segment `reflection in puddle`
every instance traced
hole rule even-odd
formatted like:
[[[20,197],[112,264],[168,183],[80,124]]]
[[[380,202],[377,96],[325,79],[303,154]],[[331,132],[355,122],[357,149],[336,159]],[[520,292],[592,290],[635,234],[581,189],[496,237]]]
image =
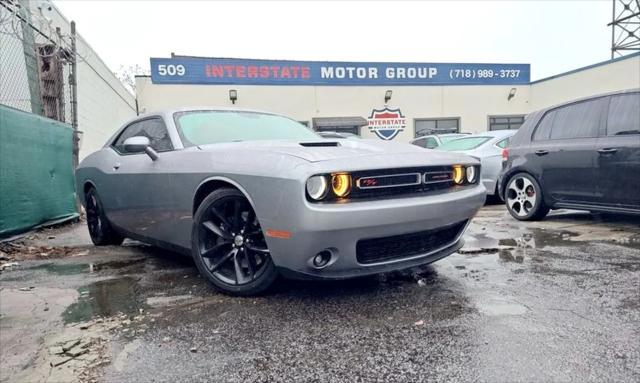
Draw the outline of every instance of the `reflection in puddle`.
[[[140,308],[146,308],[145,302],[141,302],[136,290],[138,285],[136,279],[129,277],[118,278],[98,281],[78,289],[80,296],[77,302],[69,306],[62,315],[64,323],[82,322],[97,317],[106,317],[115,315],[119,313],[130,314],[138,313]]]
[[[52,262],[24,269],[27,270],[41,270],[58,275],[72,275],[86,273],[92,273],[104,270],[118,270],[128,268],[133,268],[126,271],[136,272],[141,271],[144,267],[145,258],[140,258],[138,259],[116,261],[112,261],[96,263],[70,263]]]

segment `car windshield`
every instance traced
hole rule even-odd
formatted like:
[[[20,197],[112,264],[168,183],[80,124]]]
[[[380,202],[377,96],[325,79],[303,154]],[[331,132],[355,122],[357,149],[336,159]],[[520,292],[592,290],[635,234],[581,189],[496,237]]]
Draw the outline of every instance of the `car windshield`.
[[[289,139],[294,140],[315,140],[320,138],[307,127],[293,120],[281,116],[254,112],[201,110],[203,111],[191,111],[175,113],[174,117],[179,134],[185,147],[218,143],[240,141]]]
[[[463,135],[455,135],[451,136],[440,136],[440,139],[442,143],[446,143],[457,139],[461,137]]]
[[[474,149],[478,147],[492,138],[490,137],[466,137],[462,138],[458,138],[445,143],[438,147],[438,149],[443,150],[449,151],[468,150]]]

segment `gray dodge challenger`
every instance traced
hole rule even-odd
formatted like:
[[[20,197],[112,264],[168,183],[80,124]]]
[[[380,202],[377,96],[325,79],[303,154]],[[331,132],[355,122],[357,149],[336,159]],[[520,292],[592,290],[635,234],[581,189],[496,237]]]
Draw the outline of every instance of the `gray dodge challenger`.
[[[368,140],[330,140],[321,138],[305,126],[293,120],[276,114],[238,109],[191,108],[172,110],[140,116],[124,125],[101,149],[85,158],[76,171],[77,190],[85,207],[89,231],[94,245],[120,245],[125,237],[191,255],[201,274],[215,287],[227,293],[241,295],[257,294],[268,288],[279,274],[297,278],[343,279],[407,268],[433,262],[454,252],[463,245],[462,235],[470,220],[484,203],[486,191],[480,182],[480,165],[474,158],[454,153],[427,151],[409,144]]]

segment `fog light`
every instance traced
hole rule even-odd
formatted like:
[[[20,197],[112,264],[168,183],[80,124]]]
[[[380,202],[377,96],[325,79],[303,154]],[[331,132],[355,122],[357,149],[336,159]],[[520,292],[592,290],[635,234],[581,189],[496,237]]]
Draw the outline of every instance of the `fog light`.
[[[327,265],[331,258],[331,252],[327,250],[323,250],[314,256],[313,261],[313,265],[318,268],[319,268],[323,267]]]
[[[332,189],[334,193],[337,197],[346,197],[350,193],[351,189],[351,175],[343,173],[337,174],[332,174]]]
[[[462,167],[463,166],[457,165],[453,167],[453,177],[454,183],[455,183],[459,185],[463,183],[464,179],[464,172]]]

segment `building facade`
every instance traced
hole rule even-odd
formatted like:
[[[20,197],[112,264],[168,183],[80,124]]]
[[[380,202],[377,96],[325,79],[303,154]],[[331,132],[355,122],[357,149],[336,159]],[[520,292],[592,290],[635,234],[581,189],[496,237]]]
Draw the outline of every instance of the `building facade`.
[[[140,111],[145,112],[181,106],[234,106],[280,113],[300,121],[317,130],[342,130],[359,134],[363,137],[405,141],[430,133],[461,132],[476,133],[489,130],[519,128],[527,113],[558,103],[599,93],[640,87],[640,55],[635,54],[586,67],[533,82],[529,81],[529,64],[452,64],[334,63],[203,58],[179,56],[163,59],[151,59],[152,76],[136,78],[137,95]],[[454,73],[459,67],[463,71],[461,79]],[[398,68],[404,69],[400,79]],[[288,74],[281,68],[289,68]]]

